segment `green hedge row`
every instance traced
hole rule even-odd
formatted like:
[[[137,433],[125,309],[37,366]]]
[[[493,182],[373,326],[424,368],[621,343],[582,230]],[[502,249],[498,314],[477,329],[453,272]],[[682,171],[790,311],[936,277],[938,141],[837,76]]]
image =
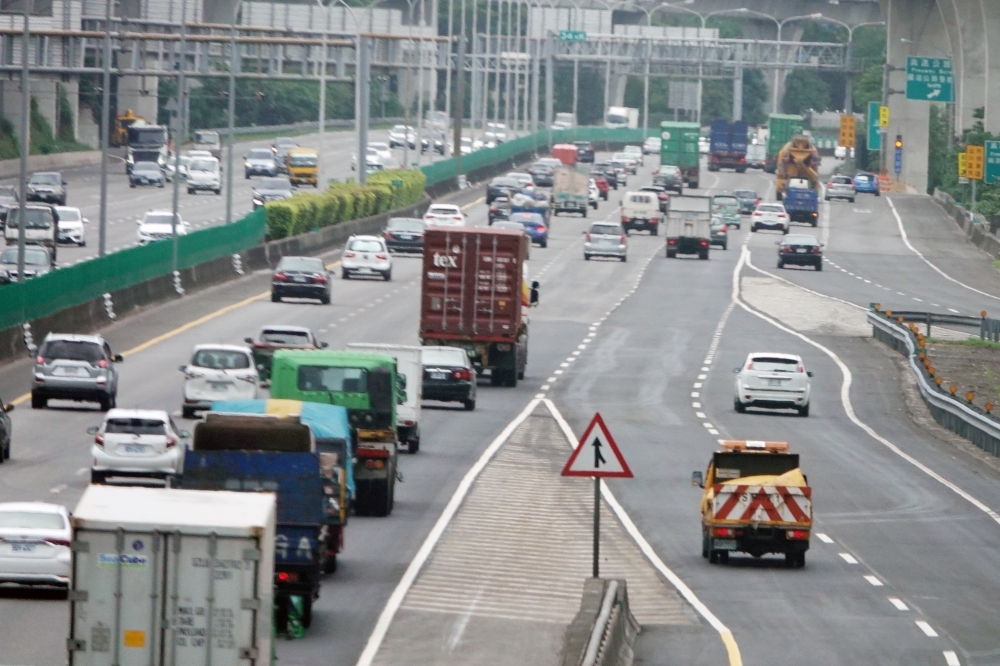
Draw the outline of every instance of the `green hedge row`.
[[[354,182],[332,184],[323,192],[299,192],[290,198],[265,204],[266,216],[266,236],[269,241],[297,235],[342,222],[362,218],[407,206],[420,201],[426,182],[426,177],[420,170],[395,170],[379,172],[370,175],[365,186]]]

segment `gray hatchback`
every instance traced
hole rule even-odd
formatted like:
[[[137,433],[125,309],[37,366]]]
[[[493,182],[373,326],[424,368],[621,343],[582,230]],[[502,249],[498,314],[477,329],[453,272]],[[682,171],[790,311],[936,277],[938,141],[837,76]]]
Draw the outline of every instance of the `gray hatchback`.
[[[98,402],[102,411],[106,411],[116,406],[119,374],[114,364],[123,361],[121,354],[113,354],[107,342],[101,336],[49,333],[37,351],[33,370],[31,396],[33,409],[45,408],[49,399]]]
[[[591,225],[590,231],[584,232],[585,239],[584,244],[584,259],[589,260],[593,257],[610,257],[617,258],[623,262],[627,261],[627,237],[622,225],[617,222],[596,222]]]

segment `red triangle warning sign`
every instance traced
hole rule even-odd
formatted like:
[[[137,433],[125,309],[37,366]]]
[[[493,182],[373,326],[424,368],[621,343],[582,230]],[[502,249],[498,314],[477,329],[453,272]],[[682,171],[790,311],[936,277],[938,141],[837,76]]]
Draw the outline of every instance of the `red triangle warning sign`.
[[[599,413],[595,414],[562,471],[563,476],[603,477],[618,478],[632,478],[633,474],[617,446]]]

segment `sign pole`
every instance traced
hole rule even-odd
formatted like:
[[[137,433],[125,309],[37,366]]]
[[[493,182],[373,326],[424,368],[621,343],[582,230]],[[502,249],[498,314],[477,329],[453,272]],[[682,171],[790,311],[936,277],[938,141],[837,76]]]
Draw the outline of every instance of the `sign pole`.
[[[594,510],[593,543],[592,577],[599,578],[599,555],[600,547],[599,543],[600,525],[600,490],[601,478],[594,476]]]

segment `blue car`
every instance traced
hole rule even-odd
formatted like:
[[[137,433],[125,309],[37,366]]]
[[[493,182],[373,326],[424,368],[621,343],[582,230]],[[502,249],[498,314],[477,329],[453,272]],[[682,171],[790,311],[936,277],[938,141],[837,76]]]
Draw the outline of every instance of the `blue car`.
[[[857,194],[866,193],[874,194],[876,196],[880,196],[879,181],[877,175],[871,173],[861,172],[854,177],[855,190]]]
[[[548,232],[548,228],[542,215],[538,213],[513,213],[509,221],[521,223],[524,227],[527,234],[532,242],[537,244],[543,248],[547,247]]]

